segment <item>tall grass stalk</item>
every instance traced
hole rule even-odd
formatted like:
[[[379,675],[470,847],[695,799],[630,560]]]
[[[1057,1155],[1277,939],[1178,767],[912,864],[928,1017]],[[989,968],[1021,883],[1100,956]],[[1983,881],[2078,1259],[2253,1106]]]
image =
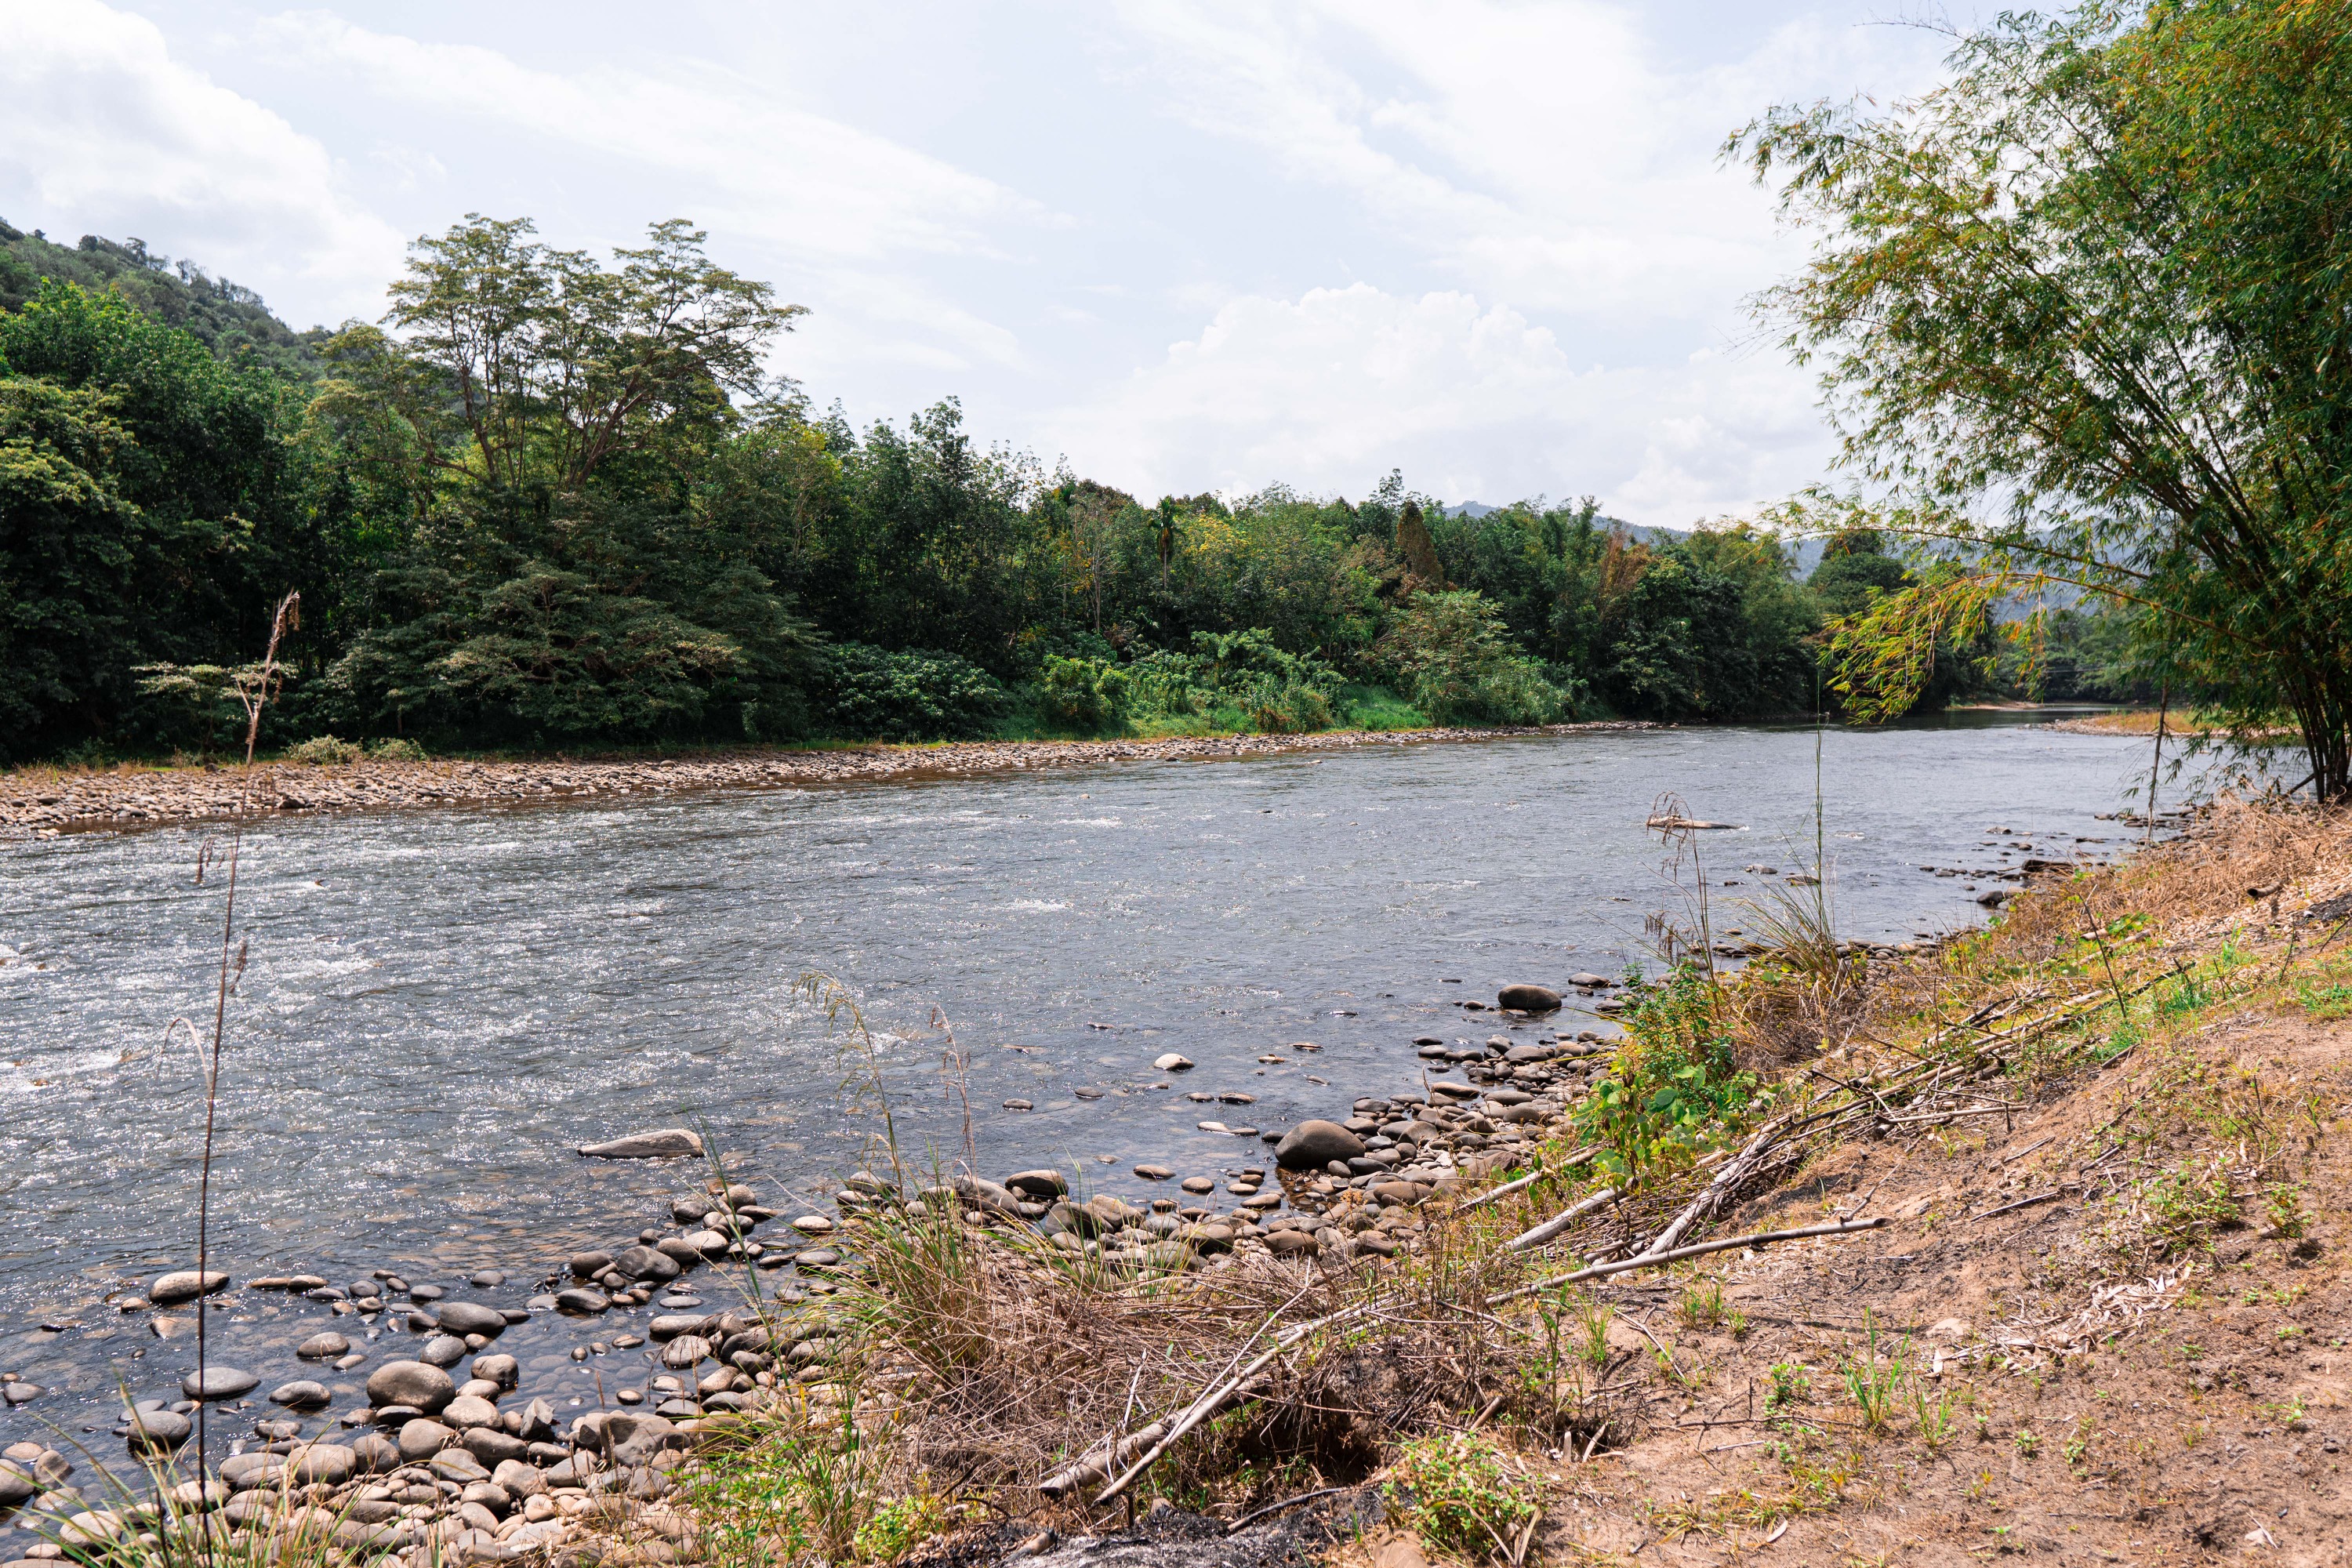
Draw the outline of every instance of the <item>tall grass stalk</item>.
[[[249,675],[241,671],[235,689],[247,719],[239,794],[229,835],[220,956],[216,975],[215,1018],[205,1073],[205,1128],[201,1160],[197,1266],[197,1383],[203,1391],[208,1366],[208,1323],[212,1306],[205,1287],[209,1268],[209,1208],[210,1183],[216,1144],[218,1090],[225,1052],[226,1003],[247,967],[247,944],[236,935],[236,918],[243,831],[251,813],[253,773],[260,721],[281,677],[275,659],[285,633],[299,626],[299,594],[289,593],[274,611],[265,658]],[[197,1400],[195,1432],[199,1477],[208,1472],[207,1416],[211,1401]],[[211,1562],[211,1534],[203,1534],[205,1562]],[[200,852],[197,880],[203,882],[205,856]]]

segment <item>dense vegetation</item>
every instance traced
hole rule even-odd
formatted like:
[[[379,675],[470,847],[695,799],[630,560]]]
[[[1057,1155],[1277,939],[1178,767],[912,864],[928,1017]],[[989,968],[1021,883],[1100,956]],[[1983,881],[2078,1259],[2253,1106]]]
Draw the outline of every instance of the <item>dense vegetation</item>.
[[[2168,0],[2144,6],[2095,1],[2061,17],[2020,13],[1959,39],[1947,84],[1912,102],[1802,105],[1773,111],[1733,141],[1821,239],[1811,264],[1767,301],[1800,355],[1818,356],[1849,461],[1876,494],[1810,497],[1795,510],[1817,525],[1874,525],[1905,537],[1927,569],[1838,628],[1835,682],[1864,711],[1901,710],[1935,669],[1934,649],[1980,636],[2002,606],[2060,587],[2066,602],[2108,607],[2115,619],[2084,640],[2143,686],[2194,698],[2252,731],[2291,722],[2322,799],[2352,793],[2352,4]],[[2046,628],[2030,619],[2010,625],[2027,647]]]
[[[235,729],[234,687],[285,592],[302,595],[275,742],[320,735],[452,746],[555,747],[806,738],[1316,729],[1339,723],[1525,723],[1604,713],[1705,721],[1810,710],[1822,619],[1912,581],[1866,531],[1841,539],[1807,584],[1772,536],[1737,527],[1640,539],[1583,503],[1448,510],[1391,476],[1359,504],[1289,492],[1140,500],[972,441],[953,402],[858,431],[761,368],[800,310],[709,259],[699,233],[672,222],[606,261],[540,245],[528,223],[474,218],[417,246],[382,323],[292,334],[245,291],[101,239],[68,249],[0,228],[0,742],[10,758],[206,750]]]

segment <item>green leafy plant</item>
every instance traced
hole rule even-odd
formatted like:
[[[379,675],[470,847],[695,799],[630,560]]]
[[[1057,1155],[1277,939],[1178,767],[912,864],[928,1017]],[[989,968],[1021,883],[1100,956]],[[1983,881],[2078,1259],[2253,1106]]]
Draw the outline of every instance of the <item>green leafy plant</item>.
[[[1520,1532],[1538,1517],[1539,1510],[1528,1478],[1516,1472],[1503,1450],[1483,1433],[1461,1432],[1414,1439],[1402,1445],[1384,1492],[1391,1504],[1399,1508],[1425,1543],[1434,1551],[1512,1559]]]
[[[1911,1373],[1906,1357],[1907,1342],[1890,1351],[1883,1350],[1871,1310],[1864,1309],[1864,1343],[1862,1355],[1847,1357],[1840,1374],[1857,1409],[1865,1430],[1875,1433],[1888,1429],[1901,1392]]]

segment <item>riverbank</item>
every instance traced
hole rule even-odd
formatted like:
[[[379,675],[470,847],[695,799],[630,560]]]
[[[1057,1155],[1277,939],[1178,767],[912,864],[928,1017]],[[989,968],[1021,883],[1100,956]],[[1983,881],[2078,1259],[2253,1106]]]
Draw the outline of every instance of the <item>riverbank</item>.
[[[943,1563],[1273,1563],[1295,1552],[1349,1568],[1444,1560],[1708,1563],[1764,1549],[1791,1563],[2020,1550],[2124,1562],[2264,1550],[2289,1563],[2334,1563],[2351,1501],[2336,1456],[2352,1437],[2352,1311],[2343,1295],[2352,1158],[2333,1131],[2352,1107],[2352,833],[2329,816],[2230,809],[2120,867],[2038,874],[1994,929],[1892,963],[1793,950],[1719,992],[1665,986],[1641,998],[1625,1043],[1565,1089],[1535,1146],[1462,1166],[1429,1191],[1300,1215],[1286,1242],[1210,1270],[1121,1271],[1116,1234],[1027,1252],[966,1205],[862,1210],[864,1336],[822,1376],[837,1393],[771,1403],[698,1429],[689,1498],[697,1554],[717,1563],[895,1557]],[[1755,1079],[1690,1073],[1719,1050]],[[1433,1103],[1392,1111],[1443,1123]]]
[[[248,780],[241,767],[123,765],[104,770],[29,765],[0,775],[0,833],[34,833],[224,819],[234,816],[249,788],[253,810],[268,813],[376,811],[606,799],[695,792],[788,788],[909,778],[1095,766],[1130,762],[1194,761],[1651,728],[1630,721],[1525,728],[1433,729],[1083,741],[979,742],[816,750],[760,749],[667,758],[368,761],[320,766],[277,759],[255,763]]]
[[[1634,994],[1622,1042],[1565,1030],[1541,994],[1459,999],[1473,1047],[1418,1041],[1428,1065],[1462,1070],[1265,1138],[1219,1093],[1192,1095],[1236,1152],[1229,1172],[1138,1165],[1149,1201],[1085,1196],[1079,1172],[860,1171],[821,1208],[772,1209],[714,1164],[677,1160],[667,1208],[536,1275],[230,1279],[211,1298],[227,1322],[282,1309],[286,1366],[214,1364],[215,1442],[250,1428],[211,1496],[110,1499],[63,1446],[10,1449],[0,1479],[33,1502],[19,1526],[144,1563],[136,1531],[300,1563],[389,1554],[408,1565],[541,1558],[566,1568],[795,1561],[1088,1563],[1115,1548],[1165,1564],[1275,1562],[1296,1550],[1349,1568],[1443,1557],[1712,1562],[1727,1549],[1820,1563],[1918,1545],[1963,1553],[1989,1542],[2140,1561],[2151,1539],[2200,1552],[2252,1539],[2319,1563],[2347,1503],[2338,1470],[2352,1317],[2341,1291],[2352,1159],[2330,1132],[2352,1103],[2352,832],[2319,813],[2225,810],[2124,866],[2038,870],[1996,927],[1913,955],[1785,948],[1718,989],[1691,977]],[[194,1310],[194,1283],[152,1279],[123,1303],[167,1346]],[[185,1455],[188,1399],[129,1411],[113,1437]],[[551,1396],[530,1333],[569,1325],[581,1391]],[[2131,1509],[2084,1508],[2086,1490],[2141,1500]]]

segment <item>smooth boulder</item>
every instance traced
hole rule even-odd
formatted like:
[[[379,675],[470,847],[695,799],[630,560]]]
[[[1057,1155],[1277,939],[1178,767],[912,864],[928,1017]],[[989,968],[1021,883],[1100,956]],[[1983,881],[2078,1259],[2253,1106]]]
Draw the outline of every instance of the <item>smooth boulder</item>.
[[[580,1147],[578,1152],[584,1157],[605,1159],[656,1159],[703,1155],[704,1146],[701,1138],[688,1128],[670,1128],[631,1134],[603,1142]]]
[[[1335,1160],[1343,1162],[1363,1155],[1366,1145],[1345,1127],[1328,1121],[1311,1120],[1301,1123],[1280,1140],[1276,1148],[1276,1163],[1284,1169],[1299,1170],[1320,1169]]]
[[[229,1282],[229,1274],[219,1270],[196,1271],[192,1269],[169,1272],[160,1277],[150,1285],[148,1292],[149,1300],[157,1305],[172,1305],[186,1302],[226,1288]]]
[[[480,1334],[486,1337],[495,1337],[503,1332],[508,1325],[503,1314],[495,1309],[477,1303],[465,1301],[444,1301],[437,1310],[437,1324],[444,1332],[462,1337],[468,1334]]]
[[[271,1402],[292,1409],[313,1410],[324,1408],[331,1403],[331,1394],[326,1386],[315,1381],[299,1380],[283,1384],[273,1390],[268,1397]]]
[[[666,1281],[676,1278],[680,1273],[680,1266],[675,1258],[655,1247],[637,1245],[626,1248],[614,1258],[612,1267],[621,1274],[631,1279]]]
[[[1497,1005],[1501,1008],[1535,1014],[1557,1011],[1563,1005],[1559,992],[1548,987],[1528,984],[1517,984],[1503,987],[1498,994]]]
[[[189,1374],[183,1379],[182,1389],[186,1397],[202,1403],[236,1398],[258,1386],[259,1376],[244,1370],[231,1367],[214,1366]]]
[[[364,1388],[372,1406],[404,1405],[430,1413],[444,1408],[456,1395],[456,1384],[445,1370],[418,1361],[394,1361],[378,1367],[369,1377]]]
[[[1005,1179],[1003,1185],[1019,1194],[1034,1199],[1050,1200],[1068,1193],[1068,1181],[1056,1170],[1041,1168],[1015,1173]]]

